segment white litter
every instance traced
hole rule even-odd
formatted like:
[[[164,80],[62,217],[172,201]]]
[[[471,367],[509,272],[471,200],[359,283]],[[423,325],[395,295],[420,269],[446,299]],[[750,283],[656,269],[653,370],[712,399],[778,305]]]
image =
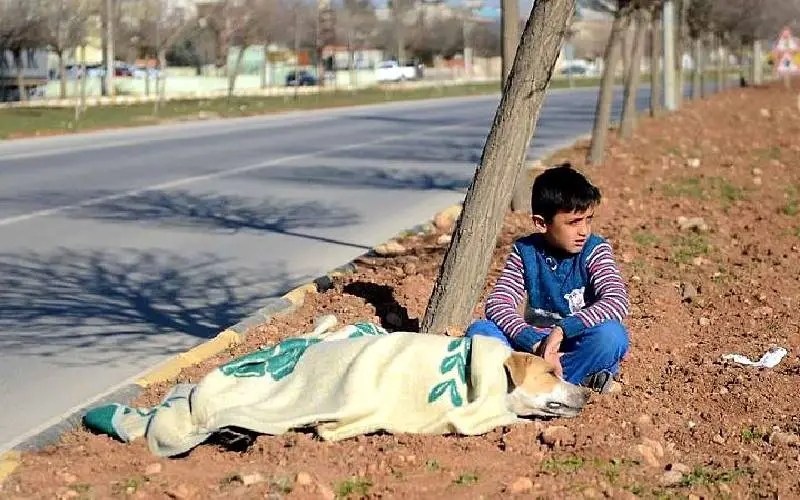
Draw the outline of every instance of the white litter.
[[[739,354],[727,354],[722,357],[723,360],[729,360],[743,365],[759,367],[760,368],[773,368],[779,364],[788,352],[784,347],[772,347],[757,361],[753,361],[747,357]]]

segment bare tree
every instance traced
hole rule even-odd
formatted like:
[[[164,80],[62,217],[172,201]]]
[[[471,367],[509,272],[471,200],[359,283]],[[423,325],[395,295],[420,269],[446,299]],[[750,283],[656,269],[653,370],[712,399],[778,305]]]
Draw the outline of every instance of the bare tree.
[[[66,98],[67,90],[67,75],[65,57],[65,52],[83,45],[88,31],[87,24],[91,11],[88,0],[52,0],[44,5],[44,17],[45,39],[48,45],[58,58],[60,85],[60,98]]]
[[[6,50],[11,53],[13,63],[16,68],[16,81],[20,99],[24,101],[28,99],[25,83],[25,59],[31,50],[46,46],[44,26],[42,20],[42,6],[39,1],[31,0],[3,0],[0,4],[0,57],[5,65]]]
[[[648,6],[639,6],[633,15],[635,23],[635,36],[633,44],[630,66],[626,75],[625,80],[623,100],[623,107],[620,126],[620,136],[624,138],[628,137],[632,134],[636,119],[636,99],[639,89],[641,70],[641,65],[643,57],[647,34],[650,26],[650,15]]]
[[[605,48],[603,73],[601,78],[600,91],[597,102],[591,141],[586,163],[593,164],[600,164],[603,160],[605,145],[610,119],[616,70],[620,59],[621,48],[619,47],[622,34],[627,24],[629,15],[635,6],[631,0],[617,0],[613,13],[614,15],[610,34]],[[612,9],[606,2],[597,1],[598,8]]]
[[[402,63],[406,57],[405,51],[408,43],[407,30],[408,32],[407,20],[409,14],[414,8],[416,4],[416,0],[389,0],[388,4],[391,10],[392,17],[394,41],[396,46],[396,53],[397,61]]]
[[[464,202],[464,209],[455,229],[452,241],[446,253],[421,326],[421,332],[442,332],[449,326],[465,326],[484,286],[492,254],[505,212],[509,205],[513,184],[520,170],[538,119],[538,114],[548,88],[554,65],[575,7],[576,0],[536,0],[521,38],[512,69],[484,147],[482,158]]]

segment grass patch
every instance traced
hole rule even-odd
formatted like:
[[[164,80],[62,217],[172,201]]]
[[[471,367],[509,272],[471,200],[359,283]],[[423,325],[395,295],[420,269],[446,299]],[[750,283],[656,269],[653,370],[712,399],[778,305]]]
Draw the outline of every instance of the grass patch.
[[[132,477],[119,482],[114,483],[111,488],[112,495],[131,495],[137,492],[142,485],[150,481],[149,477],[143,476],[139,476],[135,477]]]
[[[751,470],[738,468],[728,470],[724,469],[720,470],[701,466],[696,466],[690,474],[684,474],[678,486],[688,486],[711,485],[722,483],[729,483],[734,481],[741,476],[752,474]]]
[[[101,129],[150,125],[158,122],[201,118],[201,113],[206,119],[248,116],[307,109],[318,109],[434,98],[494,94],[500,91],[499,82],[491,82],[413,89],[404,89],[385,87],[376,87],[353,91],[346,90],[321,94],[291,96],[245,97],[176,100],[164,102],[157,117],[153,117],[153,103],[123,106],[89,106],[79,121],[74,122],[74,108],[18,108],[0,109],[0,139],[38,135],[50,135]],[[600,80],[594,78],[575,79],[575,87],[587,87],[596,86]],[[567,79],[553,79],[549,88],[564,88],[569,86]]]
[[[722,203],[723,207],[726,207],[734,202],[747,199],[745,190],[729,182],[728,180],[721,177],[714,177],[710,179],[710,181],[713,188],[716,192],[717,196]]]
[[[690,233],[691,234],[682,235],[674,239],[672,244],[673,248],[672,254],[673,258],[676,262],[685,264],[695,257],[708,255],[710,250],[710,246],[706,236],[702,234]]]
[[[603,473],[611,484],[615,485],[623,468],[628,466],[639,465],[639,460],[622,459],[614,458],[608,461],[596,459],[592,461],[592,465]]]
[[[465,473],[460,475],[457,479],[454,480],[454,483],[460,485],[470,485],[474,484],[478,482],[479,478],[476,473]]]
[[[767,435],[767,433],[756,427],[748,427],[742,429],[740,434],[741,440],[745,443],[749,443],[755,441],[763,441]]]
[[[292,479],[286,476],[278,476],[280,477],[273,478],[270,482],[270,491],[285,494],[291,493],[293,489],[293,483]]]
[[[437,460],[435,459],[430,459],[425,461],[425,466],[427,471],[432,472],[438,471],[441,467]]]
[[[692,177],[679,179],[673,184],[663,184],[663,192],[666,197],[674,198],[676,197],[698,199],[704,199],[706,195],[700,178]]]
[[[573,456],[562,459],[552,459],[546,460],[543,464],[543,469],[547,471],[558,473],[573,473],[582,468],[585,464],[584,458]]]
[[[351,478],[339,483],[336,487],[335,492],[337,498],[347,498],[351,495],[355,495],[363,497],[367,495],[372,484],[372,482],[365,478]]]
[[[800,193],[798,193],[798,188],[795,186],[789,186],[786,191],[787,196],[786,203],[782,206],[780,211],[785,215],[794,216],[800,213]]]
[[[643,247],[650,247],[655,245],[660,242],[659,238],[653,233],[649,231],[643,230],[637,230],[633,232],[632,237],[634,241],[638,246]]]

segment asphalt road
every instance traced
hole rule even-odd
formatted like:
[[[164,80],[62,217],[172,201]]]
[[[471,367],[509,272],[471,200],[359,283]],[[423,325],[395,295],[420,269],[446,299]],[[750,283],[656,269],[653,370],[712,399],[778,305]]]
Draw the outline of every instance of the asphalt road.
[[[462,199],[477,164],[499,98],[492,96],[439,100],[165,126],[0,143],[0,409],[0,451],[9,448],[49,420],[126,381],[173,354],[192,347],[253,312],[268,299],[344,263],[404,229],[428,219],[435,212]],[[545,101],[530,156],[590,131],[595,108],[596,90],[553,91]],[[641,91],[640,107],[645,107],[647,90]]]

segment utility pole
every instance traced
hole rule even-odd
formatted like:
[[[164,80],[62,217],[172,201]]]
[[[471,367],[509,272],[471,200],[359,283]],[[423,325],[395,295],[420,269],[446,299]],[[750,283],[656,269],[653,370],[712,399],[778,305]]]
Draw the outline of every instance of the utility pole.
[[[663,65],[663,83],[664,107],[669,111],[674,111],[677,107],[675,89],[675,34],[674,25],[675,9],[673,0],[664,0],[662,14]]]
[[[105,0],[105,14],[106,22],[105,26],[106,30],[106,52],[105,85],[108,95],[112,97],[115,93],[114,84],[114,63],[115,59],[114,40],[113,11],[113,0]]]

